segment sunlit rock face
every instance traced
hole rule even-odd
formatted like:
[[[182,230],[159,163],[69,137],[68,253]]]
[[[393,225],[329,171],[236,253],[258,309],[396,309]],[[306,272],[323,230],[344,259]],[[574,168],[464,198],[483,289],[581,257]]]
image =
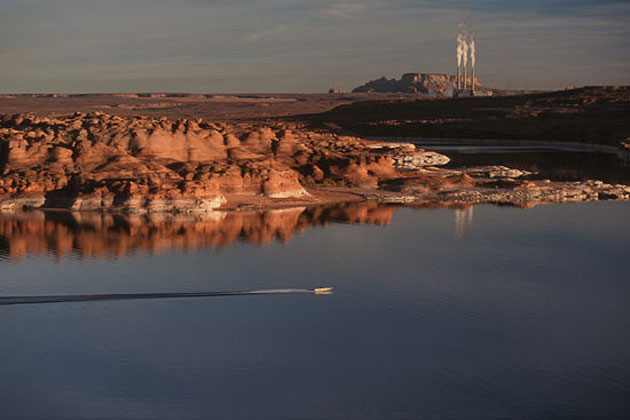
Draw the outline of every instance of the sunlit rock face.
[[[272,127],[256,126],[246,123],[227,125],[195,120],[140,117],[127,118],[95,112],[88,114],[77,113],[69,117],[43,118],[21,114],[0,116],[0,167],[2,171],[0,182],[0,209],[19,208],[23,206],[70,209],[80,211],[111,209],[133,212],[205,212],[219,208],[234,196],[276,199],[309,198],[305,185],[320,184],[377,188],[379,181],[400,176],[396,169],[448,162],[447,158],[437,159],[410,145],[401,145],[372,142],[356,138],[308,131],[281,122]]]
[[[438,153],[418,149],[414,144],[372,141],[325,131],[310,131],[293,122],[215,124],[201,120],[140,117],[128,118],[97,113],[84,114],[78,113],[71,116],[47,118],[18,114],[0,116],[0,210],[19,210],[25,207],[66,209],[74,211],[108,211],[130,213],[204,213],[233,208],[272,208],[362,200],[377,200],[383,202],[501,202],[515,204],[630,198],[628,186],[586,183],[549,183],[528,179],[529,173],[501,166],[465,168],[436,168],[449,162],[449,158]]]

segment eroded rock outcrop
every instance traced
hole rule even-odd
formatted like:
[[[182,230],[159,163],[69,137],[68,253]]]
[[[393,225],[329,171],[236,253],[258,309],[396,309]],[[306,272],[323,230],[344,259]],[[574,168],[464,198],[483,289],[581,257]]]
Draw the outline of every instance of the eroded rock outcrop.
[[[0,209],[18,208],[23,206],[85,210],[111,209],[132,212],[206,212],[220,207],[228,202],[255,202],[254,198],[277,199],[307,199],[311,196],[304,186],[325,185],[376,188],[381,181],[401,176],[400,171],[449,162],[447,157],[416,149],[414,145],[372,142],[350,137],[308,131],[285,124],[269,127],[243,123],[232,125],[207,123],[201,119],[191,120],[141,117],[127,118],[95,112],[57,118],[44,118],[21,114],[5,115],[0,118]]]
[[[596,181],[569,183],[535,180],[530,173],[501,166],[458,168],[437,168],[449,162],[448,157],[434,152],[424,151],[409,143],[382,142],[305,129],[296,122],[213,124],[200,119],[127,118],[100,113],[79,114],[51,119],[20,114],[0,116],[0,210],[18,210],[24,207],[69,209],[75,211],[111,210],[132,213],[207,213],[217,209],[301,206],[358,200],[405,203],[437,202],[466,203],[495,202],[517,204],[630,198],[630,186],[610,185]]]

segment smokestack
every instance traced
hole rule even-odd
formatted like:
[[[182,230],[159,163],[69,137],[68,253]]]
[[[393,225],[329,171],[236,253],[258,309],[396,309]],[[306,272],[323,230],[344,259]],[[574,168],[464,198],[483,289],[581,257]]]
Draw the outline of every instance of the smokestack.
[[[474,96],[475,90],[475,73],[476,59],[475,36],[468,26],[465,22],[461,22],[458,26],[457,45],[457,64],[456,87],[457,92],[460,93],[466,92],[469,87],[470,90],[470,94]],[[469,57],[471,62],[471,72],[470,77],[467,73],[467,66]]]
[[[467,88],[467,68],[466,64],[464,64],[463,69],[463,88],[461,88],[465,91]]]
[[[460,67],[458,64],[457,68],[456,79],[456,89],[459,90],[460,88]]]
[[[467,72],[468,50],[468,45],[465,39],[464,37],[462,45],[463,59],[463,90],[467,90]]]
[[[470,35],[470,42],[469,46],[471,63],[471,95],[473,95],[474,97],[475,91],[475,75],[476,53],[476,49],[474,35],[472,32]]]
[[[460,90],[462,86],[460,70],[462,61],[463,51],[464,38],[461,31],[461,23],[459,32],[457,36],[457,46],[456,50],[457,58],[457,67],[456,90]]]

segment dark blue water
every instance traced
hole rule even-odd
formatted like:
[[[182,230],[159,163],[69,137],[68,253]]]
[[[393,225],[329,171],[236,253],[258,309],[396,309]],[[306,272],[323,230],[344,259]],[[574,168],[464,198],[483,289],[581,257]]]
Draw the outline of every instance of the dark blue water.
[[[407,138],[403,141],[414,143],[417,147],[447,155],[452,161],[445,167],[456,168],[489,165],[503,165],[533,172],[532,179],[550,179],[560,181],[579,181],[595,179],[614,184],[618,183],[630,184],[630,151],[617,147],[607,145],[551,141],[531,140],[451,139]],[[380,140],[400,142],[401,138],[374,138]]]
[[[71,303],[0,307],[0,418],[30,419],[340,418],[374,419],[615,418],[630,418],[630,203],[609,202],[544,206],[528,209],[482,206],[466,209],[417,210],[405,208],[302,209],[243,217],[216,214],[213,220],[108,218],[40,213],[0,217],[0,296],[41,294],[211,291],[334,286],[333,296],[295,295]]]

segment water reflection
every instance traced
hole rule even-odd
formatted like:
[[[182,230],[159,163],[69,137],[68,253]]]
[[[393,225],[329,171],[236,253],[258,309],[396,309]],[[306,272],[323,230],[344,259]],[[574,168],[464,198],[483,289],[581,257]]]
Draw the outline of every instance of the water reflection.
[[[372,203],[349,203],[330,207],[299,207],[261,212],[257,211],[215,212],[201,216],[161,214],[149,215],[115,215],[111,214],[31,211],[7,214],[0,213],[0,257],[21,261],[28,255],[51,255],[60,260],[64,258],[113,258],[138,252],[158,254],[178,250],[214,249],[228,246],[239,241],[265,246],[275,242],[288,243],[294,234],[303,232],[309,228],[335,223],[388,225],[397,206]]]
[[[414,142],[424,149],[446,154],[452,159],[448,166],[455,168],[466,166],[491,165],[503,165],[537,173],[539,178],[548,178],[560,181],[576,181],[590,179],[598,179],[608,183],[630,183],[630,149],[625,149],[603,145],[559,142],[502,140],[454,139],[421,139]]]
[[[264,213],[217,214],[216,220],[135,217],[118,219],[99,215],[56,213],[28,213],[1,221],[3,247],[20,242],[53,254],[61,242],[67,255],[59,264],[48,258],[28,258],[25,264],[0,264],[1,296],[84,295],[246,290],[334,286],[335,295],[320,299],[305,295],[252,298],[114,301],[52,305],[0,306],[0,323],[2,372],[0,376],[0,418],[49,418],[52,411],[60,418],[100,419],[121,417],[151,419],[245,418],[456,419],[624,418],[630,410],[630,312],[627,273],[630,202],[603,202],[541,206],[528,210],[486,205],[454,210],[420,210],[365,204]],[[166,252],[154,257],[143,251],[158,246],[211,246],[223,235],[234,241],[280,241],[278,233],[308,230],[286,246],[232,246],[217,252]],[[77,261],[68,258],[99,247],[116,247],[122,240],[135,258]],[[466,228],[461,242],[454,235],[454,214]],[[387,227],[346,225],[351,222],[390,223]],[[240,228],[221,224],[241,218]],[[470,214],[474,217],[474,228],[466,224]],[[291,220],[283,230],[278,221]],[[307,229],[327,224],[327,229]]]
[[[475,207],[471,206],[466,208],[456,209],[454,210],[455,224],[455,234],[458,239],[463,238],[464,234],[472,225],[474,217],[474,208]]]

